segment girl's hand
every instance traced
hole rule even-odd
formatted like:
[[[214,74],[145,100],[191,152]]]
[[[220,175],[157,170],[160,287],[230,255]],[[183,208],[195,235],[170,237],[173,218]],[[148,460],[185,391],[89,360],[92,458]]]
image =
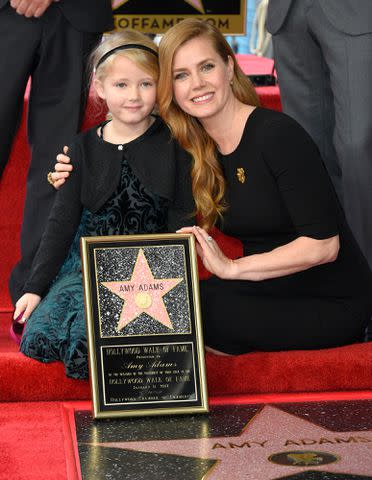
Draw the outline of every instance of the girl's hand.
[[[204,265],[208,271],[222,279],[234,279],[235,265],[234,260],[230,259],[224,255],[214,239],[203,229],[194,225],[193,227],[185,227],[177,230],[177,233],[193,233],[197,241],[196,247],[199,255]]]
[[[37,307],[41,300],[41,296],[31,293],[25,293],[17,302],[15,306],[15,311],[13,317],[15,319],[23,312],[23,316],[21,320],[18,321],[21,323],[25,323],[35,308]]]
[[[58,190],[63,183],[65,183],[65,179],[69,176],[71,171],[73,170],[73,166],[70,163],[70,157],[67,155],[68,151],[68,147],[64,145],[63,149],[63,153],[58,154],[56,158],[58,163],[55,164],[55,170],[51,175],[53,183],[54,188]]]

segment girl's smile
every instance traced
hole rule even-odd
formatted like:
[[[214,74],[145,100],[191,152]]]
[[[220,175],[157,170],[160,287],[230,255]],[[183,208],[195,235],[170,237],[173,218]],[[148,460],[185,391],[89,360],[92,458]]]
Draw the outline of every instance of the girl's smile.
[[[151,122],[151,114],[154,108],[156,100],[156,82],[148,73],[143,70],[134,62],[127,57],[118,55],[110,66],[104,79],[100,81],[96,79],[95,85],[98,95],[105,100],[112,117],[112,125],[117,131],[134,130],[141,133],[146,130]]]

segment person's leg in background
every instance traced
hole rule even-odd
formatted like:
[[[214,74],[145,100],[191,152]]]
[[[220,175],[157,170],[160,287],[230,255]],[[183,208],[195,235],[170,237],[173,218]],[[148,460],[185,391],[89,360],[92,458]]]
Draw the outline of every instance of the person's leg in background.
[[[355,237],[369,264],[372,269],[372,86],[372,32],[359,35],[349,35],[336,29],[323,14],[320,6],[316,0],[313,7],[308,14],[312,30],[322,46],[322,51],[330,73],[330,83],[334,99],[335,123],[333,135],[333,141],[342,175],[343,204],[347,220]]]
[[[0,89],[1,93],[0,114],[0,181],[3,172],[8,161],[14,137],[18,128],[23,108],[25,88],[31,71],[36,50],[40,40],[40,31],[38,19],[28,19],[17,14],[8,3],[0,11]]]
[[[53,202],[55,190],[47,183],[46,177],[49,170],[53,170],[56,154],[62,151],[62,147],[70,142],[74,135],[79,131],[85,107],[88,89],[87,59],[91,50],[101,38],[100,34],[79,32],[66,21],[57,5],[53,3],[39,20],[42,26],[42,41],[39,46],[37,59],[33,67],[28,119],[29,141],[32,153],[31,162],[27,180],[27,188],[21,237],[21,260],[14,268],[10,278],[9,287],[12,300],[14,304],[22,294],[22,289],[28,275],[44,229]]]
[[[308,12],[309,2],[298,0],[292,3],[290,10],[284,23],[278,32],[273,35],[273,42],[275,65],[278,76],[283,111],[297,120],[309,133],[317,145],[329,173],[338,196],[342,203],[341,172],[333,143],[334,119],[334,101],[329,79],[329,70],[323,56],[321,47],[309,28],[308,21]]]

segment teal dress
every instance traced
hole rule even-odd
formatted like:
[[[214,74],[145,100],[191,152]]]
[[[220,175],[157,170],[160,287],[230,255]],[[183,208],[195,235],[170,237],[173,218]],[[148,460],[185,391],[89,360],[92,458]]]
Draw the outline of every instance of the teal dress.
[[[79,227],[67,257],[57,276],[46,295],[30,317],[25,328],[20,348],[21,352],[30,357],[46,363],[61,360],[65,364],[66,376],[78,379],[88,378],[87,343],[84,310],[84,301],[79,244],[80,237],[86,236],[160,233],[166,231],[166,219],[167,201],[146,189],[135,175],[123,154],[120,182],[119,186],[106,203],[95,214],[84,208]]]

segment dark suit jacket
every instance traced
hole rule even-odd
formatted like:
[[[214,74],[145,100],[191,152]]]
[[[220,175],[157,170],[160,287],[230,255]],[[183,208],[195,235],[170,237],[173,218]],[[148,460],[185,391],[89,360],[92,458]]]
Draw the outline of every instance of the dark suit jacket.
[[[110,0],[60,0],[57,4],[68,21],[79,31],[95,33],[99,33],[113,29],[113,20]],[[0,0],[0,9],[10,2],[8,0]]]
[[[372,32],[372,0],[319,0],[322,9],[329,22],[337,29],[349,35],[357,35]],[[268,10],[266,27],[269,32],[273,34],[277,33],[284,23],[286,19],[291,6],[294,0],[270,0]]]

